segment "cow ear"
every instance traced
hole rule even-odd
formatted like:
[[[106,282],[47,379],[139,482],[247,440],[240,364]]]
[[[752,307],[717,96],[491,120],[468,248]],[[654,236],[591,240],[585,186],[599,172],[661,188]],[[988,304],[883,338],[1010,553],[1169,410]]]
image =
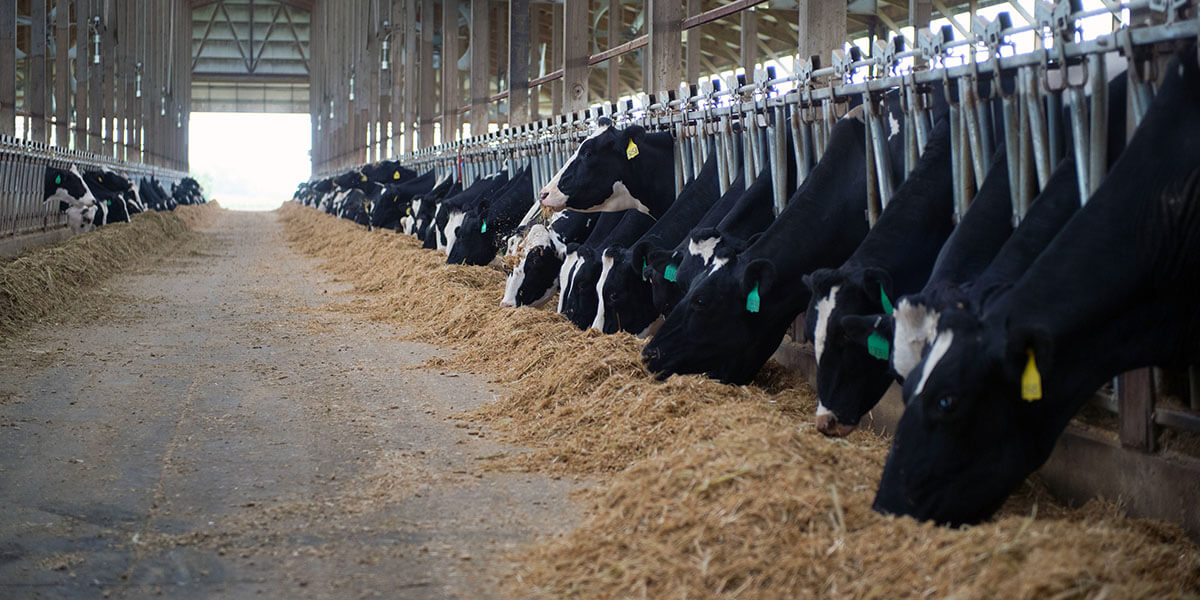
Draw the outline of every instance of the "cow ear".
[[[763,259],[757,259],[750,262],[744,270],[741,285],[742,294],[746,302],[746,311],[758,313],[765,298],[770,294],[775,282],[775,268],[769,260]]]
[[[822,268],[824,269],[818,269],[802,277],[802,282],[809,290],[811,295],[815,296],[823,292],[833,271],[832,269]]]
[[[842,318],[840,322],[842,329],[847,341],[860,347],[865,348],[872,357],[885,361],[890,361],[892,352],[893,328],[892,316],[883,314],[873,315],[849,315]]]
[[[891,314],[895,301],[890,273],[884,269],[876,267],[869,267],[863,270],[863,286],[869,296],[879,303],[882,313]]]
[[[1005,353],[1004,366],[1007,381],[1018,381],[1020,396],[1026,402],[1035,402],[1042,399],[1043,381],[1053,370],[1054,366],[1053,362],[1055,343],[1048,331],[1035,327],[1023,327],[1009,332],[1007,349]]]

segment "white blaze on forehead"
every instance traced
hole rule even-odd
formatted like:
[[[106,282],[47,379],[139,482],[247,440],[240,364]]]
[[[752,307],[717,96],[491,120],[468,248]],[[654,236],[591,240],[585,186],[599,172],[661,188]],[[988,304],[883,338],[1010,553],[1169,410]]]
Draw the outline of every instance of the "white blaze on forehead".
[[[526,253],[534,248],[543,246],[548,247],[554,246],[551,234],[547,228],[541,224],[534,224],[526,234],[522,245]]]
[[[465,218],[465,212],[455,211],[449,215],[445,229],[443,230],[446,241],[444,248],[438,248],[443,250],[448,255],[451,251],[457,239],[458,229]],[[439,238],[439,246],[441,245]]]
[[[572,252],[567,254],[560,268],[559,281],[561,293],[560,293],[557,305],[557,312],[562,314],[564,306],[564,301],[569,293],[576,266],[579,256],[577,252]]]
[[[523,283],[525,278],[524,269],[524,259],[517,266],[511,274],[507,275],[505,291],[501,302],[501,306],[516,306],[518,291]]]
[[[836,296],[841,286],[836,285],[831,287],[829,293],[817,303],[816,309],[817,313],[817,320],[814,333],[814,347],[816,360],[819,365],[825,346],[828,326],[830,317],[836,306]]]
[[[597,313],[590,328],[596,329],[603,332],[605,323],[605,300],[604,287],[609,274],[614,266],[615,260],[606,253],[602,255],[601,274],[596,285],[596,291],[598,298],[598,302]]]
[[[938,334],[923,367],[921,377],[915,389],[915,395],[920,395],[923,391],[925,385],[929,376],[938,363],[944,356],[950,347],[953,339],[953,331],[947,330]]]
[[[941,314],[931,310],[922,304],[912,305],[906,298],[901,298],[894,312],[894,350],[892,360],[894,369],[901,378],[906,378],[919,363],[926,347],[932,343],[937,334],[937,325]]]
[[[729,258],[715,258],[711,268],[709,274],[715,273],[717,271],[729,262]]]
[[[816,416],[819,418],[823,416],[829,415],[833,415],[832,411],[825,407],[822,402],[818,399],[818,404],[816,410]]]
[[[565,207],[567,200],[566,195],[562,193],[559,187],[559,182],[564,172],[575,162],[584,143],[599,136],[610,129],[609,125],[596,130],[577,147],[574,152],[541,190],[541,194],[546,194],[546,197],[540,202],[544,206],[556,209]]]
[[[703,264],[708,265],[714,255],[715,249],[720,240],[720,237],[709,237],[698,242],[694,240],[689,240],[689,253],[694,256],[702,257]]]

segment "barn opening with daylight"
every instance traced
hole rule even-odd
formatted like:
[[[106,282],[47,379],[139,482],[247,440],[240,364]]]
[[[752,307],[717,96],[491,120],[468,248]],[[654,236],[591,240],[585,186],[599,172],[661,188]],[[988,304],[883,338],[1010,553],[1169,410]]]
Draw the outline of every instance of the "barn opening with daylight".
[[[1200,6],[1179,0],[0,0],[0,386],[0,596],[7,598],[928,598],[1192,598],[1200,593],[1200,185]]]

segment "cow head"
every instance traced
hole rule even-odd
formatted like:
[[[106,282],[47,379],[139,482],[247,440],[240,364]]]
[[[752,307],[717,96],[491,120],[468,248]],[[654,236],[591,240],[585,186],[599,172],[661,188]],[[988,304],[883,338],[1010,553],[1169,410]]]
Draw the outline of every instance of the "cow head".
[[[641,264],[635,264],[633,257],[644,255],[646,243],[642,243],[640,248],[628,250],[617,247],[607,248],[601,257],[601,273],[597,288],[599,303],[592,327],[608,334],[624,331],[643,336],[659,314],[653,307],[651,284],[644,278]]]
[[[416,176],[416,173],[408,169],[401,167],[399,161],[387,160],[367,165],[362,168],[362,173],[369,181],[386,184],[391,183],[400,183]]]
[[[466,212],[457,226],[456,240],[449,250],[447,264],[487,265],[496,255],[496,230],[494,224],[487,223],[485,206],[478,212],[474,210]]]
[[[846,435],[855,428],[863,415],[875,406],[893,380],[890,370],[891,324],[875,317],[892,313],[891,276],[883,269],[872,267],[843,267],[839,269],[820,269],[805,277],[804,282],[812,292],[805,317],[805,333],[813,343],[817,366],[817,425],[819,430],[828,435]]]
[[[774,264],[765,258],[744,263],[739,256],[731,256],[718,268],[712,269],[695,281],[642,352],[642,357],[648,368],[662,377],[675,373],[703,373],[727,383],[744,384],[750,381],[779,345],[789,319],[795,319],[794,299],[788,298],[787,287],[776,280]]]
[[[599,253],[594,248],[581,245],[568,255],[568,259],[564,261],[564,267],[570,266],[570,272],[565,280],[560,276],[561,288],[560,303],[563,308],[559,311],[581,330],[587,329],[595,319],[598,303],[596,288],[602,269]]]
[[[1053,444],[1041,439],[1050,424],[1043,411],[1047,401],[1023,401],[1020,382],[1031,355],[1042,378],[1053,368],[1053,350],[1045,336],[1030,333],[1006,337],[1003,326],[988,326],[969,310],[950,308],[940,314],[936,337],[919,365],[911,373],[904,383],[905,411],[899,423],[874,503],[875,510],[953,525],[976,523],[990,516],[1035,468],[1044,460]]]
[[[576,151],[542,189],[539,195],[542,205],[556,211],[566,209],[588,212],[617,212],[633,208],[649,215],[644,199],[638,199],[630,191],[630,181],[634,174],[633,164],[639,160],[640,146],[646,133],[642,127],[635,126],[619,129],[605,124],[582,143]]]
[[[44,202],[48,203],[57,200],[61,211],[65,211],[69,206],[82,207],[95,204],[95,198],[79,171],[74,165],[67,169],[63,169],[47,166],[44,178]]]
[[[543,224],[532,225],[523,242],[524,255],[515,269],[507,278],[505,296],[501,304],[505,306],[542,306],[551,298],[558,287],[559,271],[563,262],[562,256],[552,242],[550,233]]]
[[[682,299],[686,290],[679,285],[677,276],[679,264],[682,254],[678,251],[652,248],[644,251],[641,255],[642,274],[650,284],[651,290],[652,306],[659,315],[667,316]]]
[[[121,192],[131,186],[127,180],[113,172],[109,171],[89,170],[83,174],[85,182],[96,198],[97,205],[101,207],[101,212],[103,216],[103,222],[96,225],[118,222],[128,222],[130,214],[125,199]]]

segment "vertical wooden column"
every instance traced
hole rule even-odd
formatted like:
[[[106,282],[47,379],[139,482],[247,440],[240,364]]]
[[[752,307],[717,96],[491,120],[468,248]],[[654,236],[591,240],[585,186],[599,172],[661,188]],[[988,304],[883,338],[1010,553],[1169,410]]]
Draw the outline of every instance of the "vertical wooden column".
[[[798,21],[799,29],[798,41],[799,49],[799,56],[807,58],[813,55],[820,55],[823,61],[828,61],[832,50],[844,48],[847,29],[847,8],[845,3],[822,0],[798,0],[799,17]]]
[[[73,76],[76,84],[74,108],[75,129],[74,134],[74,146],[77,150],[86,151],[88,147],[88,127],[87,123],[88,111],[87,103],[88,97],[88,76],[87,64],[89,60],[89,54],[86,48],[89,40],[87,23],[90,17],[90,0],[75,0],[76,20],[76,33],[75,38],[76,52],[75,67]]]
[[[363,62],[363,66],[367,69],[367,129],[366,138],[367,149],[365,160],[369,162],[374,162],[380,159],[379,141],[381,137],[379,133],[380,107],[383,98],[380,93],[381,61],[380,57],[381,31],[381,20],[377,4],[374,0],[368,4],[368,23],[366,29],[369,33]]]
[[[648,51],[649,61],[648,67],[650,74],[648,91],[676,90],[682,77],[682,39],[681,24],[683,16],[682,5],[679,0],[647,0],[649,7],[649,39]],[[743,11],[743,22],[748,11]]]
[[[102,29],[101,62],[101,94],[104,143],[103,148],[103,154],[107,157],[113,157],[116,134],[114,123],[115,112],[114,108],[116,71],[115,56],[117,22],[115,18],[115,2],[109,1],[101,5],[103,25]]]
[[[619,31],[622,24],[622,8],[619,0],[608,0],[607,36],[609,49],[619,45]],[[606,98],[615,102],[619,94],[620,81],[619,76],[619,67],[620,57],[613,57],[607,61],[606,70],[607,85],[606,90]],[[689,0],[689,4],[697,2],[700,0]]]
[[[434,145],[433,135],[434,127],[433,121],[434,113],[435,90],[434,85],[435,81],[433,67],[433,47],[435,22],[434,13],[434,0],[422,0],[420,19],[422,33],[421,38],[420,60],[419,109],[418,148],[425,148]]]
[[[686,46],[685,50],[686,62],[686,71],[685,80],[690,83],[696,83],[700,76],[700,62],[702,54],[702,37],[700,28],[696,27],[686,32]],[[699,15],[701,8],[701,0],[687,0],[686,12],[688,17]]]
[[[402,102],[403,104],[402,113],[404,141],[401,148],[403,153],[411,153],[417,148],[416,141],[416,120],[419,94],[421,87],[418,77],[418,37],[412,24],[417,23],[417,0],[403,0],[404,8],[404,53],[402,78],[403,82]]]
[[[441,143],[448,143],[457,139],[459,130],[459,112],[462,102],[459,88],[460,82],[458,60],[460,53],[458,20],[459,4],[457,0],[443,0],[442,9],[441,84],[441,110],[442,114]],[[486,16],[486,2],[484,8]]]
[[[69,56],[70,36],[70,0],[54,0],[55,12],[55,28],[56,52],[54,61],[55,77],[55,129],[54,142],[56,146],[64,148],[69,147],[70,91],[71,68]]]
[[[590,56],[591,40],[589,21],[589,2],[567,2],[564,7],[562,26],[563,44],[563,100],[562,111],[571,112],[586,109],[588,102],[588,60]],[[649,0],[653,5],[654,0]]]
[[[391,40],[387,38],[392,21],[392,0],[377,0],[377,20],[379,24],[377,35],[376,53],[373,59],[377,66],[379,76],[377,84],[378,94],[374,100],[377,106],[377,151],[378,159],[383,159],[390,156],[389,148],[390,138],[388,130],[391,114],[391,80],[394,76],[393,62],[391,55]],[[382,63],[384,59],[383,44],[384,40],[388,41],[388,50],[386,59],[388,63],[388,70],[383,70]]]
[[[508,62],[508,74],[509,94],[508,103],[509,115],[508,124],[513,127],[528,122],[529,106],[529,93],[528,89],[530,53],[529,38],[529,0],[511,0],[508,7],[509,27]]]
[[[31,29],[29,63],[29,72],[26,79],[25,106],[31,118],[31,140],[41,143],[47,143],[46,110],[46,79],[47,13],[45,0],[31,0]]]
[[[316,175],[322,168],[322,156],[320,146],[324,128],[324,124],[320,107],[322,95],[322,76],[321,63],[324,52],[321,39],[321,28],[320,23],[322,19],[320,15],[321,6],[315,4],[310,14],[310,60],[309,67],[310,77],[309,100],[310,128],[310,156],[311,174]]]
[[[1117,390],[1118,394],[1119,412],[1118,433],[1122,446],[1148,452],[1155,452],[1156,440],[1153,421],[1154,401],[1153,375],[1151,368],[1141,368],[1119,375]]]
[[[100,35],[103,47],[103,37],[102,30],[108,24],[103,21],[102,7],[103,9],[103,0],[91,0],[90,14],[93,20],[93,26],[100,33],[90,32],[88,42],[85,46],[85,53],[88,57],[87,62],[89,85],[89,99],[88,103],[89,117],[89,151],[97,153],[103,152],[104,144],[103,120],[104,116],[103,103],[104,96],[103,92],[104,68],[102,56],[100,65],[94,61],[95,51],[95,45],[94,35]],[[94,22],[96,17],[100,18],[99,23]]]
[[[917,36],[916,32],[923,28],[928,27],[932,16],[932,0],[909,0],[908,4],[909,10],[909,24],[914,28],[912,39],[912,43],[916,42]],[[924,64],[924,60],[919,54],[914,57],[915,64],[920,65]]]
[[[753,82],[754,66],[758,56],[757,40],[758,36],[758,24],[756,11],[752,8],[741,11],[741,19],[740,56],[742,65],[745,70],[747,82]]]
[[[406,75],[412,59],[411,55],[406,56],[406,44],[412,30],[408,18],[409,14],[406,9],[410,0],[391,0],[391,19],[392,35],[390,48],[391,74],[391,104],[390,111],[392,127],[392,155],[398,156],[408,152],[403,144],[403,136],[408,126],[404,118],[404,86],[408,85],[411,81]]]
[[[356,80],[355,133],[354,144],[355,152],[350,166],[355,166],[367,162],[370,151],[367,132],[370,125],[370,107],[378,102],[370,83],[372,70],[377,69],[377,59],[369,55],[369,39],[374,28],[370,25],[370,0],[357,0],[352,23],[355,25],[355,64],[358,75]]]
[[[15,129],[16,81],[16,0],[6,0],[0,3],[0,72],[9,74],[0,78],[0,135],[14,135]]]
[[[562,6],[554,3],[551,8],[552,17],[551,26],[551,40],[550,63],[549,72],[563,68],[563,60],[564,34],[562,26],[564,17],[564,11]],[[563,113],[564,80],[560,78],[551,83],[550,102],[551,114],[556,115]]]
[[[486,134],[489,121],[489,94],[490,40],[489,0],[471,0],[470,25],[470,52],[471,56],[470,73],[470,93],[471,101],[470,115],[471,136]]]

